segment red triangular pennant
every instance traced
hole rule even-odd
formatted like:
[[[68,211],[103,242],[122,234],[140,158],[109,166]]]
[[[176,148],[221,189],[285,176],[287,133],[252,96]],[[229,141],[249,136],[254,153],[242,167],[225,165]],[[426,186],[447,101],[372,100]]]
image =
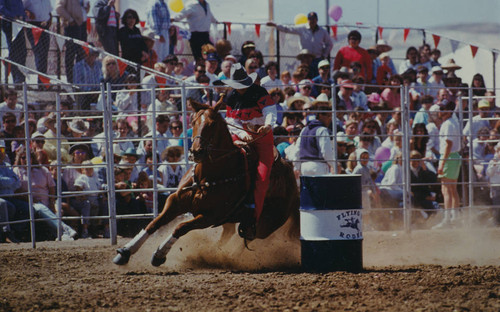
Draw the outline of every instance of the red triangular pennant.
[[[405,43],[410,32],[410,29],[409,28],[405,28],[404,31],[404,41]]]
[[[50,79],[41,75],[38,75],[38,78],[46,89],[48,89],[50,86]]]
[[[433,34],[432,35],[434,41],[435,47],[436,48],[437,48],[439,44],[440,40],[440,36]]]
[[[261,25],[259,24],[255,24],[255,30],[258,38],[259,36],[260,38],[260,31]]]
[[[338,29],[337,25],[333,25],[332,27],[331,25],[331,28],[333,36],[334,39],[337,40],[337,29]]]
[[[34,27],[31,29],[34,40],[35,46],[38,44],[40,38],[43,31],[43,29],[42,28]]]
[[[89,55],[89,49],[88,45],[83,45],[81,46],[84,51],[86,55]]]
[[[384,38],[383,37],[382,35],[383,31],[383,27],[378,27],[378,30],[380,39]]]
[[[227,27],[227,31],[228,35],[231,35],[231,22],[224,22],[224,23]]]
[[[123,75],[128,65],[122,61],[121,60],[117,60],[118,66],[120,73],[121,77]]]
[[[90,34],[91,32],[92,25],[91,24],[91,18],[87,18],[86,27],[87,33]]]
[[[471,46],[471,50],[473,58],[475,57],[478,50],[478,47],[476,46],[471,45],[470,48]]]
[[[145,28],[145,21],[141,21],[139,22],[141,27],[141,28]]]

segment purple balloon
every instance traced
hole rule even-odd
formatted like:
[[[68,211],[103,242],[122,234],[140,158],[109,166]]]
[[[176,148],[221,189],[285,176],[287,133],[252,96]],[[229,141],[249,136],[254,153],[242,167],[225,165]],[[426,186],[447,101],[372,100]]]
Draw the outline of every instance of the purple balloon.
[[[374,160],[375,158],[375,165],[377,166],[381,166],[385,161],[389,160],[390,156],[390,149],[386,147],[381,146],[376,150]]]
[[[328,11],[329,16],[336,22],[342,17],[342,9],[340,6],[336,5],[332,6],[331,6]]]

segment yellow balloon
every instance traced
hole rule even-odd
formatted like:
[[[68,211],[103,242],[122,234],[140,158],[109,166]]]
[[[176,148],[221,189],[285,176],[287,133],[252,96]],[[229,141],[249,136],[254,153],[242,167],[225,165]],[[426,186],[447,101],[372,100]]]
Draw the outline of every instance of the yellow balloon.
[[[168,1],[168,5],[170,9],[170,10],[176,13],[179,13],[184,7],[182,0],[170,0]]]
[[[307,16],[304,14],[300,13],[295,16],[294,21],[295,25],[297,25],[304,24],[308,22]]]

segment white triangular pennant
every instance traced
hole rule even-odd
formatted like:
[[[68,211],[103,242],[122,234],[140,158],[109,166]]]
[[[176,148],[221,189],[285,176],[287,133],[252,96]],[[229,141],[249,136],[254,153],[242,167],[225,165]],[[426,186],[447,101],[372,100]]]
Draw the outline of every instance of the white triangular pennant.
[[[57,47],[58,45],[59,51],[62,51],[64,45],[66,40],[64,38],[57,36],[55,36]]]
[[[456,51],[458,47],[460,42],[455,40],[450,39],[450,43],[452,50],[453,53],[455,53],[455,51]]]
[[[14,23],[16,22],[12,23],[12,40],[14,40],[22,29],[23,29],[23,26],[18,23]]]

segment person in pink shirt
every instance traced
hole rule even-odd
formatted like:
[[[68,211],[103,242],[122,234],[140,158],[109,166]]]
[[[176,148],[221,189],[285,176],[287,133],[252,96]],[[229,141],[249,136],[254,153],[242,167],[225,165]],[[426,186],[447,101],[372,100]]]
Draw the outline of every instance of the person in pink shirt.
[[[387,103],[389,108],[392,109],[396,108],[401,106],[401,102],[400,87],[403,83],[402,77],[399,75],[392,75],[389,82],[390,83],[388,87],[383,90],[381,94],[381,98]]]
[[[359,46],[361,39],[361,35],[358,31],[354,30],[348,34],[348,41],[349,45],[341,48],[336,55],[333,69],[338,70],[344,66],[349,68],[352,62],[359,62],[362,66],[360,75],[367,81],[371,80],[372,74],[372,61],[370,56],[368,52],[364,49]]]

